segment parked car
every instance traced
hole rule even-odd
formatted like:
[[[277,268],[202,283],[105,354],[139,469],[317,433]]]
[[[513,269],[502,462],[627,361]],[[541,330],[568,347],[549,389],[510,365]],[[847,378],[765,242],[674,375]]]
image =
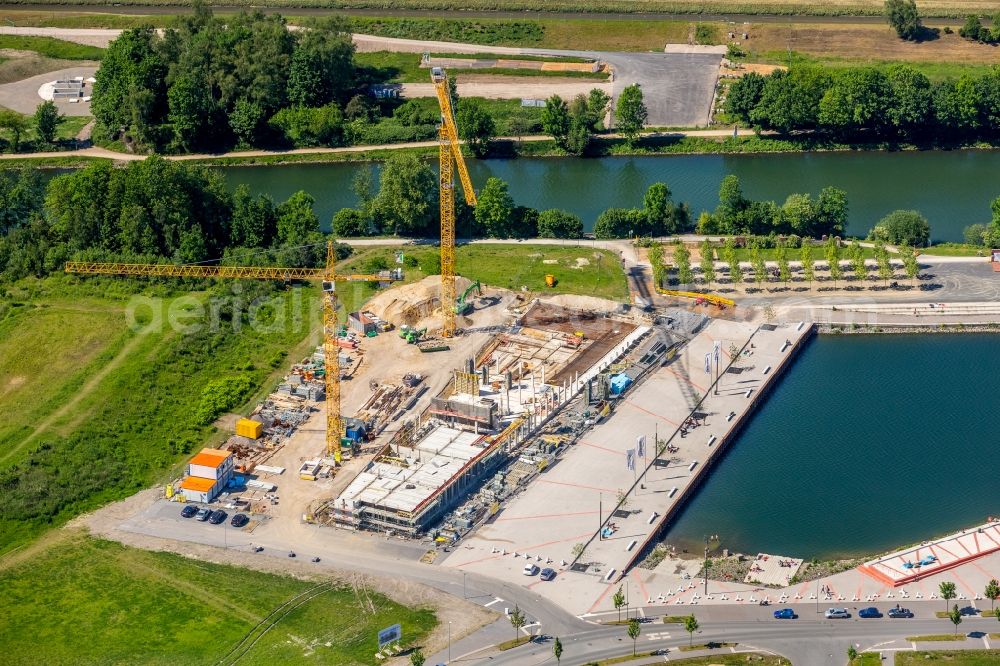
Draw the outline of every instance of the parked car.
[[[533,576],[539,573],[540,570],[539,567],[533,564],[529,564],[524,567],[523,572],[524,576]]]
[[[882,617],[882,613],[878,609],[874,607],[868,607],[860,610],[858,614],[860,618],[878,618]]]
[[[226,518],[228,514],[224,511],[220,509],[212,512],[209,519],[209,522],[216,525],[221,524]]]
[[[196,519],[201,522],[207,521],[210,516],[211,512],[208,508],[203,508],[198,511],[196,515]]]
[[[892,608],[887,611],[888,618],[911,618],[915,616],[909,609],[896,607],[898,608]]]
[[[240,528],[244,526],[249,522],[249,518],[245,514],[239,513],[234,515],[231,521],[231,524],[233,527]]]
[[[549,581],[553,580],[556,576],[556,571],[551,568],[543,568],[540,573],[540,579],[544,581]]]
[[[190,518],[194,516],[198,513],[198,507],[191,505],[186,505],[181,512],[181,516],[184,518]]]
[[[794,610],[790,608],[784,608],[786,609],[775,610],[773,614],[775,619],[794,619],[796,616]]]
[[[850,617],[850,613],[846,609],[840,608],[828,608],[825,613],[825,618],[830,619],[845,619]]]

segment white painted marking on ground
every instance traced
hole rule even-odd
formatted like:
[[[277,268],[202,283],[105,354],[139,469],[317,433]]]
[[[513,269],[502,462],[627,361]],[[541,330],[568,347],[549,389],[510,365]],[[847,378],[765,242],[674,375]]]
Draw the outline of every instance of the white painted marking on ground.
[[[494,600],[484,604],[484,607],[488,607],[494,604],[503,602],[503,599],[499,598],[500,597],[495,597]]]

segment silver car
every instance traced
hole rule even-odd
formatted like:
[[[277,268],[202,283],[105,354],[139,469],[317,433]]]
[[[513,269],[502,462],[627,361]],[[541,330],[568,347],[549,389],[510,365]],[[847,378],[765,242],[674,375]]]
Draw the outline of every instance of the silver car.
[[[825,613],[825,619],[845,619],[850,617],[849,613],[846,609],[840,608],[828,608]]]

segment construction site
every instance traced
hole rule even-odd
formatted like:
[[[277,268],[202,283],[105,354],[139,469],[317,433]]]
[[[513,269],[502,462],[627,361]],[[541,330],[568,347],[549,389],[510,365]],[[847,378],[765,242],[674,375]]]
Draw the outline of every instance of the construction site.
[[[228,433],[217,449],[204,449],[157,503],[125,523],[125,530],[215,544],[219,529],[183,519],[194,515],[186,505],[180,513],[175,502],[210,505],[215,526],[226,519],[224,508],[234,510],[234,537],[223,524],[223,542],[261,549],[260,544],[291,546],[324,541],[358,544],[357,537],[374,532],[412,545],[423,562],[465,566],[446,555],[465,539],[473,550],[486,543],[477,530],[489,535],[506,510],[565,505],[542,477],[564,476],[558,495],[574,496],[580,475],[608,476],[604,461],[590,459],[594,446],[587,433],[602,432],[601,451],[633,441],[631,420],[616,414],[670,375],[671,411],[689,415],[661,419],[679,426],[674,433],[703,424],[707,415],[689,368],[689,348],[705,346],[704,328],[721,323],[708,317],[725,307],[706,300],[654,308],[634,297],[639,306],[581,295],[546,295],[560,280],[559,274],[545,275],[541,283],[512,291],[458,277],[455,262],[455,188],[460,182],[467,206],[478,203],[458,142],[444,71],[434,67],[431,74],[442,110],[440,151],[441,273],[408,284],[402,268],[370,274],[338,273],[332,242],[323,268],[69,263],[67,272],[137,276],[196,277],[320,282],[323,315],[322,338],[313,352],[295,362],[266,398],[249,410],[216,423]],[[357,311],[338,314],[337,283],[374,282],[378,291]],[[563,571],[600,572],[599,563],[578,568],[564,543],[545,556],[550,564],[558,554]],[[754,332],[744,324],[713,332],[742,347]],[[644,547],[631,543],[627,560],[596,580],[610,584]],[[652,457],[678,448],[650,432]],[[647,416],[662,408],[655,396],[641,409]],[[650,519],[645,540],[653,539],[661,522]],[[634,449],[628,455],[631,476],[639,465]],[[631,491],[620,489],[620,505]]]

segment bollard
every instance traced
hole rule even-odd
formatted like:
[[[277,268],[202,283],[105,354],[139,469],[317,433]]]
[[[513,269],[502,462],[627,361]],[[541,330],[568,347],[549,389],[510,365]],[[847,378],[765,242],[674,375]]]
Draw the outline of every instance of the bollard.
[[[674,486],[670,491],[668,495],[668,498],[672,498],[676,493],[678,491],[678,487]]]
[[[710,447],[715,443],[716,439],[717,439],[715,435],[711,435],[709,438],[708,442],[708,446]]]
[[[635,546],[637,544],[637,540],[632,540],[628,545],[625,550],[627,551],[625,552],[630,552]]]
[[[753,391],[753,389],[747,389],[746,393],[745,394],[745,398],[749,398],[751,395]]]
[[[770,371],[772,369],[770,365],[769,365],[765,367],[762,374],[767,375]]]
[[[693,471],[696,466],[697,466],[698,462],[699,461],[692,461],[692,462],[689,467],[689,471]]]

